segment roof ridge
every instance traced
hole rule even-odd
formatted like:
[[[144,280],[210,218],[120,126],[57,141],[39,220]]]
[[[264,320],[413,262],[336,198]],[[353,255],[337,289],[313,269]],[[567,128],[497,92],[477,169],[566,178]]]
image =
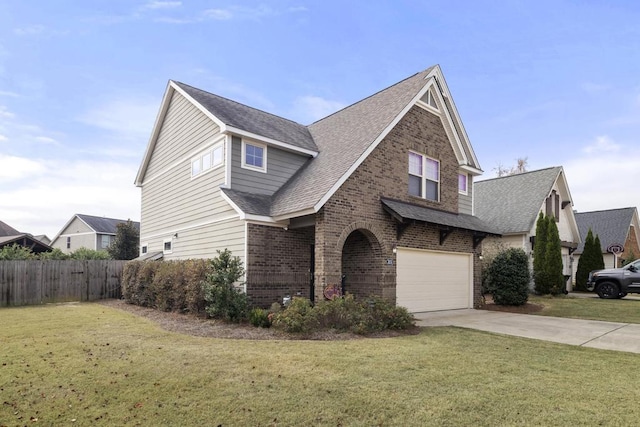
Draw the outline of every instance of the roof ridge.
[[[234,100],[196,87],[176,80],[171,80],[177,84],[187,86],[197,91],[205,93],[208,95],[216,97],[240,106],[254,110],[267,115],[291,122],[292,123],[303,127],[307,127],[309,126],[300,123],[288,118],[266,111]]]
[[[605,212],[618,211],[636,209],[636,207],[625,207],[623,208],[601,209],[592,211],[587,211],[583,212],[577,211],[573,214],[577,215],[580,214],[585,214],[598,213]]]
[[[502,176],[489,178],[481,180],[475,182],[474,185],[478,185],[477,184],[495,180],[515,177],[534,173],[537,173],[554,169],[560,169],[563,167],[561,166],[550,166],[552,167],[548,167],[540,169],[518,173],[511,174]]]
[[[130,219],[114,218],[107,217],[103,216],[99,216],[86,214],[75,214],[75,216],[82,217],[87,217],[101,219],[113,220],[120,221],[126,221],[137,222],[139,221],[134,221]]]
[[[343,111],[363,102],[375,96],[412,78],[419,74],[424,73],[433,69],[435,65],[421,71],[413,74],[405,78],[400,81],[395,83],[380,90],[347,106],[346,106],[341,109],[330,114],[329,115],[317,120],[306,127],[310,127],[313,125],[331,117]]]

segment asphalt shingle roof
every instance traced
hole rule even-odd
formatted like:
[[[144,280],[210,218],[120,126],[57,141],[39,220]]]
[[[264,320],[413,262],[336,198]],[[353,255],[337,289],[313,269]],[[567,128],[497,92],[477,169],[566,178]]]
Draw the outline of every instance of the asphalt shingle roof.
[[[20,232],[7,224],[1,221],[0,222],[0,237],[9,236],[15,236],[21,234]]]
[[[537,218],[538,213],[562,169],[561,167],[552,167],[544,169],[475,182],[474,187],[475,215],[498,230],[501,234],[520,233],[530,232]]]
[[[87,215],[81,214],[76,214],[76,216],[86,223],[90,227],[97,233],[106,234],[116,234],[117,230],[117,225],[121,223],[126,223],[127,220],[108,218]],[[132,222],[139,231],[140,227],[140,223],[132,221]]]
[[[252,215],[269,216],[270,214],[270,210],[272,197],[268,195],[264,195],[242,192],[225,188],[221,189],[244,213]]]
[[[574,214],[582,241],[577,248],[576,253],[581,254],[583,251],[586,237],[590,227],[594,236],[598,235],[603,252],[610,244],[625,244],[630,225],[631,225],[636,208],[631,207],[625,208],[587,212],[579,212]]]
[[[316,145],[307,127],[301,124],[242,104],[237,102],[193,87],[180,82],[173,82],[216,117],[227,125],[249,132],[312,151],[317,151]]]
[[[381,203],[403,219],[415,220],[433,224],[485,233],[498,235],[499,233],[495,228],[474,216],[465,214],[446,212],[395,200],[382,198]]]
[[[309,126],[309,130],[319,150],[319,154],[304,167],[275,194],[271,213],[275,216],[284,215],[314,207],[347,172],[403,110],[416,96],[427,83],[425,78],[434,67],[431,67],[335,113]]]

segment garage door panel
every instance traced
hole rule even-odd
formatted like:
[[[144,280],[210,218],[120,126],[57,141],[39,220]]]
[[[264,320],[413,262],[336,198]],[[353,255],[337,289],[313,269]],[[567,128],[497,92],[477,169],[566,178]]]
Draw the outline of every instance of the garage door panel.
[[[463,253],[440,252],[402,248],[397,249],[397,304],[406,307],[412,312],[443,310],[449,309],[470,308],[470,304],[473,284],[473,274],[472,255]]]

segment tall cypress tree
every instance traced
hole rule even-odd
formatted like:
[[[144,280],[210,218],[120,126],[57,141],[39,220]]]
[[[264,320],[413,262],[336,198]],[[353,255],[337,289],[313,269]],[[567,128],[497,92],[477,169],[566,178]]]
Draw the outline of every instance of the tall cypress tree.
[[[545,267],[546,263],[545,256],[546,256],[547,234],[547,227],[548,223],[545,219],[541,211],[536,224],[536,233],[534,243],[534,251],[533,270],[535,291],[539,294],[547,294],[546,285],[547,280]]]
[[[583,251],[579,259],[576,274],[576,290],[582,291],[586,291],[586,282],[590,271],[593,270],[590,260],[592,257],[595,242],[591,228],[589,228],[585,241]]]
[[[603,253],[600,240],[598,235],[596,235],[594,243],[594,251],[593,255],[594,259],[594,268],[592,269],[604,269],[604,264]],[[613,266],[616,267],[618,266]]]
[[[546,216],[547,226],[547,238],[545,258],[546,264],[546,272],[548,283],[548,291],[553,295],[557,295],[563,293],[565,290],[565,282],[563,274],[562,249],[558,229],[554,218],[550,216]]]

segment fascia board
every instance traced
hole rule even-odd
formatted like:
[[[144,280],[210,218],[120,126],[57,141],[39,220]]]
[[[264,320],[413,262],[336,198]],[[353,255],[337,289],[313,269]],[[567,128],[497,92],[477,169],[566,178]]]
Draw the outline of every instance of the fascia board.
[[[319,153],[316,151],[310,150],[299,147],[280,141],[253,133],[237,128],[231,126],[227,126],[226,129],[227,133],[231,133],[268,144],[279,147],[292,152],[301,153],[311,157],[316,157]]]

